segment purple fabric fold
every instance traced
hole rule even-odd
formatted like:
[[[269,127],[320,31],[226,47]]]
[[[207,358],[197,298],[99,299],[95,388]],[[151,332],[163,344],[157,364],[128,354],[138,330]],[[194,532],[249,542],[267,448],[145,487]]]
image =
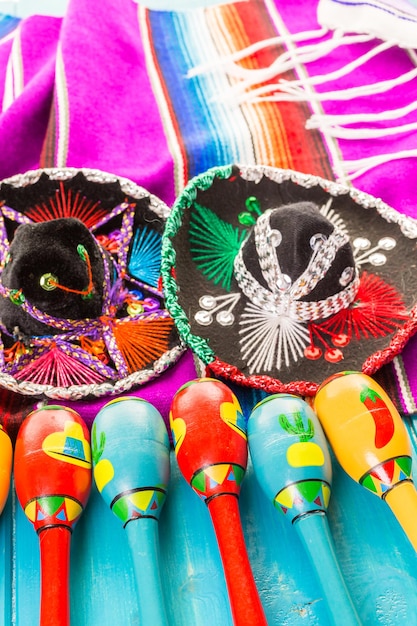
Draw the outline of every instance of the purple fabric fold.
[[[125,0],[105,0],[101,4],[71,1],[64,19],[35,16],[22,21],[19,26],[20,52],[16,45],[13,59],[19,84],[19,68],[23,70],[23,83],[15,99],[0,116],[0,179],[40,167],[62,166],[95,168],[129,178],[170,204],[174,201],[173,163],[165,138],[164,130],[148,76],[139,30],[136,4]],[[171,398],[180,385],[196,376],[192,354],[186,353],[176,365],[156,379],[127,395],[138,395],[154,403],[167,420]],[[78,410],[90,425],[97,411],[112,397],[60,403]],[[0,93],[3,100],[12,57],[12,42],[9,38],[0,48]]]
[[[36,16],[22,21],[17,29],[21,52],[15,54],[16,73],[21,72],[22,79],[16,78],[16,83],[20,83],[18,95],[0,116],[0,179],[39,167],[39,161],[50,113],[55,77],[55,59],[61,24],[61,19]],[[4,103],[6,88],[7,76],[10,71],[12,52],[12,42],[9,40],[0,47],[0,98]]]
[[[63,24],[61,38],[65,74],[69,98],[69,134],[67,164],[76,167],[94,167],[128,177],[168,202],[173,201],[172,170],[173,166],[145,64],[142,42],[140,38],[136,4],[124,0],[101,2],[99,9],[95,3],[71,2]]]

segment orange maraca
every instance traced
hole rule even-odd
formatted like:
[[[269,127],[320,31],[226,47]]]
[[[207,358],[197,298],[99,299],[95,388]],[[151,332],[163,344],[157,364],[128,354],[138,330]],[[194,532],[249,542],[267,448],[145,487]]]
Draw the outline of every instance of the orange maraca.
[[[183,385],[175,395],[171,406],[170,419],[178,465],[184,477],[194,490],[207,504],[214,527],[224,571],[234,623],[240,626],[266,626],[266,621],[248,558],[241,523],[238,502],[241,482],[245,473],[248,455],[245,421],[237,398],[225,384],[214,379],[202,378]]]
[[[13,451],[12,450],[12,444],[9,436],[0,424],[0,503],[0,515],[3,510],[7,501],[10,485],[12,466]]]
[[[70,544],[72,530],[86,504],[90,492],[92,476],[89,431],[80,417],[75,411],[58,406],[47,406],[41,409],[33,411],[25,420],[19,430],[15,448],[14,469],[16,492],[25,514],[32,523],[39,537],[41,572],[40,626],[70,626],[69,582]]]
[[[330,377],[320,386],[315,398],[314,406],[330,444],[341,466],[353,479],[386,502],[394,513],[413,546],[417,552],[417,494],[412,480],[411,443],[406,429],[401,417],[389,397],[379,384],[370,377],[359,372],[345,372]]]

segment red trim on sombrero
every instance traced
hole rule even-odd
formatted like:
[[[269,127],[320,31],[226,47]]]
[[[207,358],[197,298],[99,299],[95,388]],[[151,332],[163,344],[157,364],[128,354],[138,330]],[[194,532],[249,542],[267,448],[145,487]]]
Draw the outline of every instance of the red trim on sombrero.
[[[403,327],[397,331],[391,340],[389,345],[385,349],[378,351],[366,359],[361,370],[366,374],[371,375],[388,363],[394,358],[401,353],[409,339],[417,332],[417,305],[411,308],[409,320],[407,320]]]
[[[206,365],[206,374],[225,379],[237,384],[243,387],[254,388],[270,393],[286,393],[298,395],[306,397],[314,397],[320,384],[306,381],[292,381],[289,383],[284,383],[279,380],[269,376],[263,375],[253,375],[247,376],[235,366],[228,364],[216,357],[212,362]],[[417,305],[411,310],[410,318],[406,323],[393,337],[388,347],[375,353],[366,359],[362,367],[362,372],[369,375],[373,375],[383,366],[392,361],[397,355],[401,353],[409,339],[417,332]]]
[[[304,396],[314,396],[317,391],[319,384],[305,381],[292,381],[289,383],[283,383],[277,379],[266,375],[253,375],[247,376],[243,373],[235,366],[225,363],[216,357],[213,361],[206,366],[206,374],[225,379],[244,387],[255,388],[270,393],[286,393]]]

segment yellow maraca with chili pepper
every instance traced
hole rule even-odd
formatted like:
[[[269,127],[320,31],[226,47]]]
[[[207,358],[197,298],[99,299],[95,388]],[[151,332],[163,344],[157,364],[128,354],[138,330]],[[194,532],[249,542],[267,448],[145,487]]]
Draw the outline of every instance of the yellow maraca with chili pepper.
[[[412,479],[412,452],[411,443],[405,426],[399,413],[386,393],[379,384],[370,377],[360,372],[344,372],[328,378],[319,388],[314,401],[314,407],[320,420],[328,440],[341,466],[354,480],[385,501],[394,513],[413,546],[417,552],[417,494]]]

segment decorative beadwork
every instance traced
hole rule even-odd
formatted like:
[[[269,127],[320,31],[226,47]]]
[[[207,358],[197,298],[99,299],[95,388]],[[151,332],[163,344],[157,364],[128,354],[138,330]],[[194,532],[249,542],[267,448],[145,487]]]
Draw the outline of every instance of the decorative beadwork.
[[[359,266],[368,263],[374,266],[383,266],[387,261],[387,256],[380,251],[380,250],[389,252],[395,248],[396,244],[396,240],[392,237],[384,237],[379,240],[376,245],[372,247],[372,243],[368,238],[362,237],[354,239],[353,244],[355,263]]]

